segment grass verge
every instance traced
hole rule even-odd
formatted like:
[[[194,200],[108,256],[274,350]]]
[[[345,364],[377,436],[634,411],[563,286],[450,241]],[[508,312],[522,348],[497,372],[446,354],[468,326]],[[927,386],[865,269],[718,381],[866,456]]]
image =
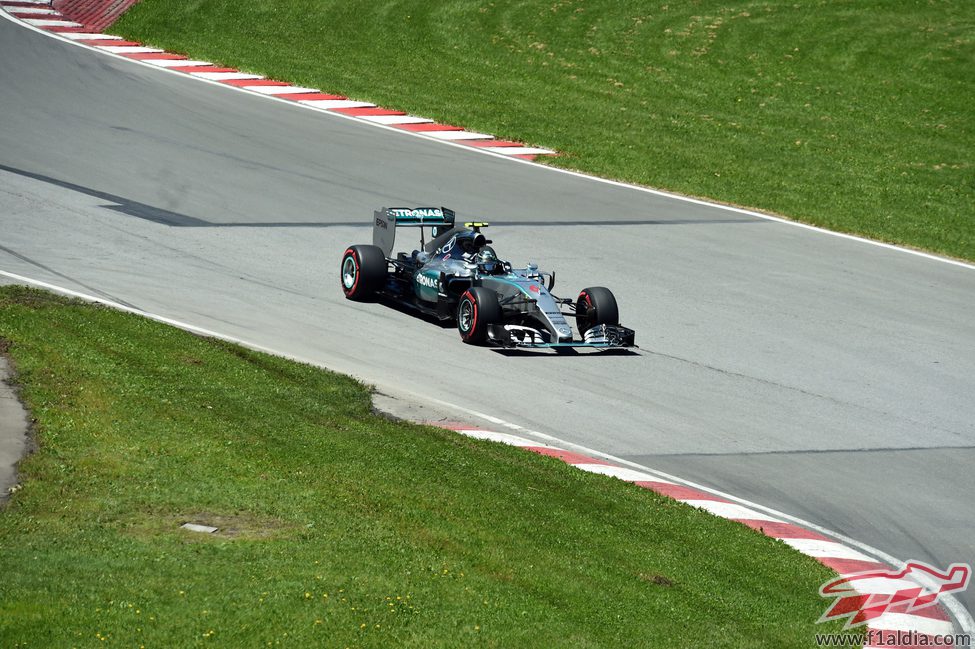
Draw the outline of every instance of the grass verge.
[[[145,0],[124,15],[112,31],[154,45],[468,127],[473,130],[557,149],[564,154],[549,164],[779,213],[816,225],[975,260],[975,107],[975,4],[968,0],[696,0],[692,2],[625,0],[473,1],[383,0],[369,3],[340,0]]]
[[[19,388],[33,416],[39,449],[20,465],[22,485],[0,516],[0,646],[322,646],[677,647],[715,644],[725,647],[812,647],[815,633],[839,629],[815,624],[824,607],[816,589],[830,574],[825,568],[761,534],[621,482],[570,469],[558,461],[430,427],[392,422],[371,414],[369,390],[349,378],[190,334],[138,317],[18,287],[0,287],[0,333],[18,370]],[[183,522],[210,523],[222,529],[211,537],[179,529]]]

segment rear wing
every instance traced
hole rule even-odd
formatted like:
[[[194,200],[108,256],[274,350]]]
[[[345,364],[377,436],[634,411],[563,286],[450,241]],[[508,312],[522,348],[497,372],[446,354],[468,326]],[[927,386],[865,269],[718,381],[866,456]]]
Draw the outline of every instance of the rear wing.
[[[398,227],[420,227],[420,249],[424,244],[424,227],[432,227],[431,238],[435,238],[453,227],[455,216],[454,211],[443,207],[426,207],[410,208],[398,207],[388,208],[384,207],[374,213],[373,244],[381,248],[387,259],[391,256],[395,240],[395,232]]]

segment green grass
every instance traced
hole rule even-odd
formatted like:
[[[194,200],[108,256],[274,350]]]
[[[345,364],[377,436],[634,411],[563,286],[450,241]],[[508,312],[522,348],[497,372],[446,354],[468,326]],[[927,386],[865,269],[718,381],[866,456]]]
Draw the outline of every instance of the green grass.
[[[431,427],[392,422],[371,414],[369,390],[349,378],[190,334],[144,319],[18,287],[0,288],[0,337],[17,367],[19,388],[33,416],[39,450],[20,465],[22,485],[0,516],[0,647],[138,646],[521,647],[811,647],[815,633],[838,628],[815,624],[825,605],[816,591],[830,573],[819,564],[741,525],[713,517],[631,485],[571,469],[558,461]],[[222,531],[210,537],[179,529],[182,522],[214,523]]]
[[[975,4],[968,0],[700,0],[687,2],[630,0],[471,1],[384,0],[367,2],[343,0],[143,0],[112,29],[125,36],[235,66],[563,152],[550,164],[782,214],[813,224],[975,260]]]

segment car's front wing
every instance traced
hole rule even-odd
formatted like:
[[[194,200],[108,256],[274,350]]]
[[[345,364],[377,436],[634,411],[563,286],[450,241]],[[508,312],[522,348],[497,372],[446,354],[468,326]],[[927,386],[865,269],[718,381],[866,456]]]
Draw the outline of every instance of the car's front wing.
[[[494,324],[488,326],[488,343],[507,348],[621,348],[636,347],[634,330],[618,325],[599,325],[589,330],[583,340],[566,342],[549,342],[544,334],[538,330],[530,327],[514,325]]]

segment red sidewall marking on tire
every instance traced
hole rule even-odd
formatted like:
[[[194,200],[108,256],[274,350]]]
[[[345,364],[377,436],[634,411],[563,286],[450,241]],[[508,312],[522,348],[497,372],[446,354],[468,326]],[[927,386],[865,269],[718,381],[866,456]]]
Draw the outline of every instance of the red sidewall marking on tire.
[[[345,291],[346,295],[354,295],[356,289],[359,282],[360,274],[359,270],[360,266],[355,250],[348,249],[346,252],[345,258],[351,258],[355,267],[355,280],[352,286],[346,290],[344,278],[344,262],[343,265],[343,288]]]
[[[469,331],[472,338],[477,325],[478,306],[476,299],[474,299],[472,294],[471,298],[472,314],[471,325]]]
[[[468,290],[463,295],[462,300],[466,300],[471,306],[471,317],[469,326],[466,331],[462,331],[462,337],[466,340],[471,338],[476,325],[477,315],[477,305],[472,293]]]

